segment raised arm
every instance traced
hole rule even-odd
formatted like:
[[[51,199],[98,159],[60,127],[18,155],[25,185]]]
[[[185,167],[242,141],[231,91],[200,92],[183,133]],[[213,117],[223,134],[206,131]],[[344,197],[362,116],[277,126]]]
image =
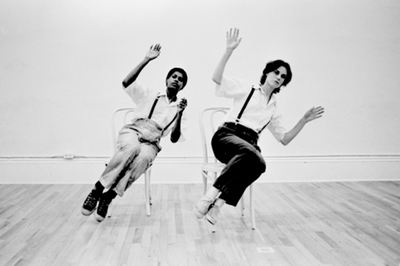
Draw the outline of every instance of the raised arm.
[[[220,85],[222,80],[223,75],[226,64],[235,49],[237,48],[241,41],[241,38],[239,38],[239,29],[234,28],[236,29],[230,29],[230,31],[226,33],[226,49],[221,59],[216,68],[212,77],[212,79],[216,84]]]
[[[324,108],[319,106],[319,107],[314,108],[314,107],[307,111],[305,114],[294,127],[293,129],[286,133],[284,137],[281,141],[282,144],[285,145],[289,144],[300,132],[307,123],[321,117],[324,112]]]
[[[161,51],[161,47],[160,44],[156,44],[151,46],[149,50],[146,54],[144,59],[129,73],[123,81],[122,83],[125,89],[127,87],[135,81],[142,70],[149,62],[153,60],[159,56]]]

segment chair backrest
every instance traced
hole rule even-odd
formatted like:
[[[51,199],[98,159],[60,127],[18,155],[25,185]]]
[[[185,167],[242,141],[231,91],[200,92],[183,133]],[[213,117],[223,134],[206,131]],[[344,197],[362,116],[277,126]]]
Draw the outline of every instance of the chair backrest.
[[[124,107],[126,108],[121,108],[114,110],[111,123],[112,123],[112,136],[113,152],[117,151],[116,150],[116,144],[119,132],[123,126],[131,122],[132,118],[132,115],[135,109],[134,107]]]
[[[220,125],[222,125],[223,119],[230,108],[224,107],[211,107],[203,110],[200,114],[199,120],[200,126],[200,130],[202,145],[203,159],[203,163],[209,163],[212,157],[216,163],[217,161],[213,155],[211,147],[211,139],[213,135]]]

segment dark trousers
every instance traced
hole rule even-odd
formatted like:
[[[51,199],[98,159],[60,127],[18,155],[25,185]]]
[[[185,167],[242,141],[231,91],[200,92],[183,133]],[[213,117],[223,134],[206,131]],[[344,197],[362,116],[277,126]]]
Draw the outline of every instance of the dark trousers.
[[[226,123],[216,131],[211,142],[214,154],[218,160],[226,165],[213,185],[216,188],[222,192],[219,198],[223,199],[228,205],[236,206],[248,186],[254,182],[266,169],[266,164],[261,154],[261,149],[257,146],[258,134],[252,130],[239,124],[230,123]]]

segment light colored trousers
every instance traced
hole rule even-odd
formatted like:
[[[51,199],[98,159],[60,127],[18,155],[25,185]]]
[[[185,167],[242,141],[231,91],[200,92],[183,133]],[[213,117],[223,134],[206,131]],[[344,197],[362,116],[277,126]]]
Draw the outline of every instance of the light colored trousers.
[[[128,189],[151,165],[161,148],[159,144],[162,132],[161,128],[153,121],[148,119],[138,119],[131,124],[124,126],[119,133],[117,144],[117,151],[111,159],[99,180],[106,189],[114,189],[118,195],[122,197],[126,189]]]

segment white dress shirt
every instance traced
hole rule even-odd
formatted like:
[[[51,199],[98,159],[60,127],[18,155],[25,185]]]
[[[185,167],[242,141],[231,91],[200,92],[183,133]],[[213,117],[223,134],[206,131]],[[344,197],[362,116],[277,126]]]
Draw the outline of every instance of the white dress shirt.
[[[133,120],[139,118],[148,118],[152,107],[157,96],[160,96],[154,109],[152,115],[151,120],[157,123],[160,127],[164,129],[174,118],[177,113],[178,107],[177,107],[180,100],[179,98],[174,102],[169,103],[168,97],[165,92],[161,93],[151,90],[147,87],[142,85],[136,81],[135,81],[126,88],[123,88],[127,94],[128,94],[136,105],[134,114],[133,115]],[[186,116],[184,111],[181,122],[181,135],[178,141],[184,141],[184,134],[186,130]],[[163,132],[163,137],[169,134],[174,125],[175,121]]]
[[[285,128],[282,125],[282,115],[278,115],[277,102],[275,95],[272,96],[269,102],[265,93],[258,87],[254,87],[255,90],[249,102],[238,123],[255,131],[258,132],[268,123],[269,123],[267,127],[269,130],[278,141],[282,140],[286,132]],[[233,98],[233,104],[225,118],[225,122],[235,122],[253,86],[249,82],[235,78],[222,77],[221,85],[216,85],[216,95],[220,97]]]

